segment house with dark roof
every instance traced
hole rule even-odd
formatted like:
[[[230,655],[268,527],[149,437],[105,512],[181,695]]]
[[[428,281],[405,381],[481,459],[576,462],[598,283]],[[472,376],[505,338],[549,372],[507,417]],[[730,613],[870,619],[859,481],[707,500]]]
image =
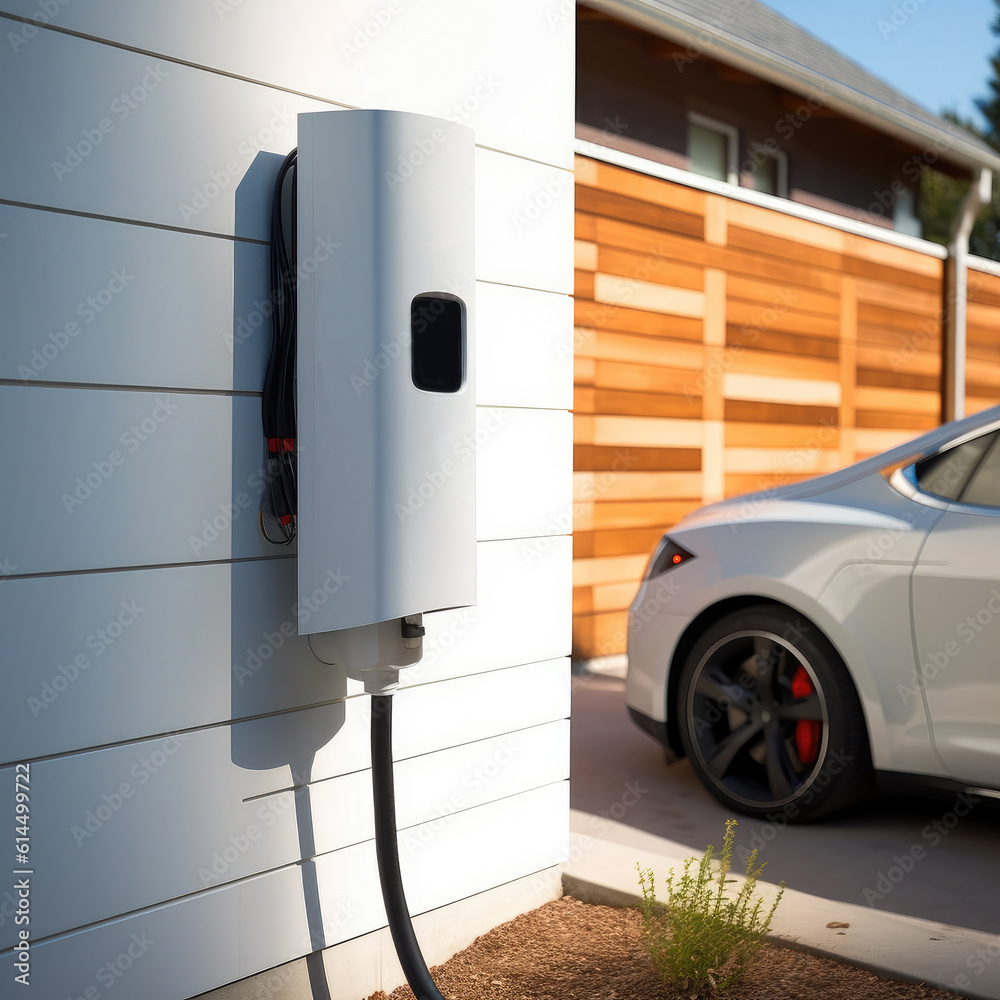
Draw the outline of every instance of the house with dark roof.
[[[1000,283],[994,263],[968,257],[968,232],[1000,166],[996,151],[922,107],[757,0],[591,0],[577,12],[577,143],[574,656],[621,665],[627,642],[624,616],[649,551],[663,530],[699,504],[740,493],[762,494],[777,485],[851,463],[937,424],[1000,401]],[[922,239],[918,205],[921,172],[928,167],[970,181],[970,193],[955,217],[948,247]]]

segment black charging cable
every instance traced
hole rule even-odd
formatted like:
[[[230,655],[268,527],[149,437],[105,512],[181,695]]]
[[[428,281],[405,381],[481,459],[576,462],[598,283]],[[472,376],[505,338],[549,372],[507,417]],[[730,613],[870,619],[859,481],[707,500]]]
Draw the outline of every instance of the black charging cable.
[[[271,217],[270,272],[271,343],[264,379],[261,408],[264,441],[264,491],[261,498],[259,518],[260,529],[266,540],[275,544],[288,544],[294,539],[297,504],[296,428],[294,393],[296,342],[296,208],[297,192],[296,175],[297,149],[293,149],[285,158],[279,170],[273,194]],[[285,195],[286,179],[289,184],[290,217],[287,227],[285,223]]]
[[[395,811],[392,745],[392,695],[372,695],[371,745],[376,849],[381,886],[389,927],[396,951],[408,983],[418,1000],[444,1000],[431,977],[415,936],[401,881]]]

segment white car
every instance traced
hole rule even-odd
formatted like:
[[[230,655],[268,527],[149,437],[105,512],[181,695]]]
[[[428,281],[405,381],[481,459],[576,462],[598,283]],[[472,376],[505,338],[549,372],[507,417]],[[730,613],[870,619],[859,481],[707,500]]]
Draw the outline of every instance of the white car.
[[[634,721],[666,747],[668,759],[686,756],[709,791],[730,808],[752,815],[802,820],[828,814],[887,784],[930,785],[1000,798],[1000,407],[994,407],[833,474],[703,507],[665,534],[652,555],[629,613],[627,707]]]

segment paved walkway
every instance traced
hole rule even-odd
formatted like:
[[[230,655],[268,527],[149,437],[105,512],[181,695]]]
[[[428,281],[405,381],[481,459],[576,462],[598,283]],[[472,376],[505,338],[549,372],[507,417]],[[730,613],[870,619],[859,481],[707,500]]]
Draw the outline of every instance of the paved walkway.
[[[775,915],[770,937],[778,942],[816,954],[842,959],[892,978],[926,983],[970,997],[1000,1000],[1000,936],[824,898],[788,888]],[[686,858],[698,853],[689,847],[595,815],[573,810],[571,814],[570,857],[564,876],[565,891],[585,901],[617,905],[632,904],[640,897],[635,863],[652,868],[661,884],[670,868],[679,868]],[[778,887],[760,881],[759,888],[765,899],[772,899]],[[850,925],[842,929],[826,927],[831,921]]]

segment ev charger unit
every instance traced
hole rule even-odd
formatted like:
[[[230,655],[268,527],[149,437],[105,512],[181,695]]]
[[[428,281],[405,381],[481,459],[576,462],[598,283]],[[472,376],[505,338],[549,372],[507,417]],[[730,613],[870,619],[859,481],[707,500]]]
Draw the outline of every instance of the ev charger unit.
[[[277,544],[297,538],[299,599],[338,582],[331,595],[298,624],[319,659],[344,666],[372,696],[371,746],[376,852],[387,921],[407,980],[420,1000],[441,1000],[415,938],[401,879],[394,802],[391,704],[399,670],[422,656],[423,612],[474,605],[476,581],[474,329],[474,134],[469,128],[436,118],[393,111],[343,110],[298,115],[298,148],[287,156],[277,180],[272,220],[272,280],[295,289],[294,313],[277,320],[271,359],[279,358],[283,396],[272,399],[266,380],[262,414],[277,400],[287,413],[289,331],[295,336],[294,440],[265,430],[269,450],[279,455],[285,506],[269,512],[283,530]],[[273,255],[285,253],[281,227],[283,183],[293,164],[294,262]],[[297,493],[297,515],[289,501]]]
[[[475,455],[467,443],[475,437],[474,345],[474,135],[471,129],[442,119],[397,111],[347,110],[299,114],[297,166],[297,330],[298,594],[309,595],[338,578],[336,594],[297,625],[322,659],[360,668],[391,662],[400,667],[420,653],[393,641],[400,633],[374,627],[436,610],[474,605],[476,597]],[[363,628],[361,632],[321,637],[315,634]]]

